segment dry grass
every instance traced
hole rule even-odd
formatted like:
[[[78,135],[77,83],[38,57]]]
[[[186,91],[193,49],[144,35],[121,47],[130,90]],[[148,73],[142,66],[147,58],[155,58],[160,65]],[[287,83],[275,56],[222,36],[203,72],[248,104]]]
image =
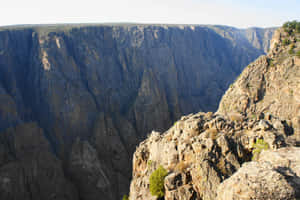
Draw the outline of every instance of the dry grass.
[[[225,162],[224,158],[221,158],[217,164],[217,168],[221,171],[222,174],[227,174],[226,166],[226,162]]]
[[[213,112],[207,112],[206,115],[207,118],[211,118],[213,116]]]
[[[219,131],[215,128],[211,128],[207,130],[208,134],[209,134],[209,138],[211,138],[213,140],[217,139]]]
[[[172,139],[172,134],[169,134],[165,136],[166,140],[170,142]]]
[[[243,120],[243,116],[241,114],[237,113],[233,113],[229,114],[229,117],[231,121],[235,121],[240,122]]]
[[[185,154],[184,157],[184,161],[187,163],[193,163],[195,160],[195,154],[192,152]]]
[[[179,161],[181,162],[177,163],[174,169],[176,171],[181,172],[185,172],[186,168],[187,170],[188,164],[184,161]]]

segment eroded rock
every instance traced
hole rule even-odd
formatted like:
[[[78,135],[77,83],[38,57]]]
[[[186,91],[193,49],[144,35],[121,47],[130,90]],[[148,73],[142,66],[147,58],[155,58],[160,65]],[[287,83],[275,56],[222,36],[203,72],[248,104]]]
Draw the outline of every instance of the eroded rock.
[[[243,199],[248,200],[252,199],[263,200],[267,199],[272,200],[293,200],[300,197],[300,156],[300,148],[293,147],[295,148],[282,148],[278,150],[264,151],[261,154],[258,162],[253,161],[245,163],[234,175],[224,181],[218,188],[217,200],[234,200]]]

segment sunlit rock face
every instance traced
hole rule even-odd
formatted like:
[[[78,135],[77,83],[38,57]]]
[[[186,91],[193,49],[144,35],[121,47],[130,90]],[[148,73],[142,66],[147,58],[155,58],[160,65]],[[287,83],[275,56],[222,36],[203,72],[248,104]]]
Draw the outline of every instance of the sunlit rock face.
[[[246,65],[265,52],[274,29],[251,29],[241,30],[229,27],[213,26],[123,25],[73,25],[0,28],[0,132],[0,199],[26,199],[30,200],[51,199],[81,199],[85,200],[108,199],[119,199],[122,194],[128,193],[129,183],[131,175],[131,158],[137,144],[152,130],[164,131],[182,115],[193,112],[215,110],[224,91]]]

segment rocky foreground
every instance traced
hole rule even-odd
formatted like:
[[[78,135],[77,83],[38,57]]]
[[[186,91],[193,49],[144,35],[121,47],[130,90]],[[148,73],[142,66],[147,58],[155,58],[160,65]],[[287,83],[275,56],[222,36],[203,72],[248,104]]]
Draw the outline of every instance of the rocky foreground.
[[[152,132],[146,140],[139,145],[134,155],[133,166],[133,177],[130,189],[130,200],[154,200],[159,198],[150,192],[149,188],[150,184],[149,177],[161,166],[168,172],[163,180],[164,184],[163,188],[165,200],[193,200],[197,199],[206,200],[216,199],[236,200],[240,199],[247,200],[253,199],[292,200],[300,198],[300,92],[300,49],[300,34],[295,31],[289,34],[282,28],[275,33],[270,50],[267,56],[263,56],[248,66],[236,81],[227,91],[220,104],[219,109],[216,113],[200,113],[184,116],[167,131],[162,134],[158,132]]]

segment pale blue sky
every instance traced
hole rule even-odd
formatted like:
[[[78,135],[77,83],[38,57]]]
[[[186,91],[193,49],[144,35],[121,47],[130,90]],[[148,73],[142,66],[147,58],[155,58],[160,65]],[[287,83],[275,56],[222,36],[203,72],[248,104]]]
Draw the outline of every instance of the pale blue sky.
[[[296,20],[300,21],[300,0],[104,0],[44,0],[2,0],[0,10],[0,26],[6,25],[23,24],[83,23],[127,22],[148,23],[194,24],[215,24],[228,25],[242,28],[255,26],[262,27],[281,26],[283,22],[290,20]]]

